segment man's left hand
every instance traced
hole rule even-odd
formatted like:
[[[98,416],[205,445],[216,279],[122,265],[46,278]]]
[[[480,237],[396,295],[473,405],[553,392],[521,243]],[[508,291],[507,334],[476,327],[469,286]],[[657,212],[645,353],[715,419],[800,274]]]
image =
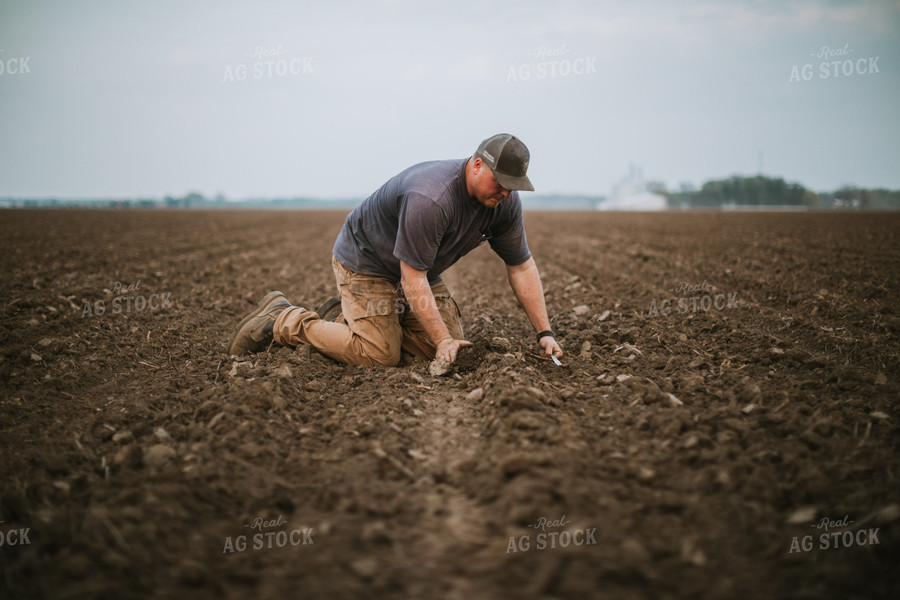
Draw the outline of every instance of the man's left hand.
[[[540,339],[539,344],[541,348],[541,354],[549,358],[553,356],[558,358],[562,356],[563,352],[554,337],[549,336],[545,336]]]

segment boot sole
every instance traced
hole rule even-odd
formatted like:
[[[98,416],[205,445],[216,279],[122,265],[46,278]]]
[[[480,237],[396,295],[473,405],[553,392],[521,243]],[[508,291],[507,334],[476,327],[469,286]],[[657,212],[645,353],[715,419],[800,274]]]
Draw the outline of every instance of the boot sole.
[[[264,312],[270,302],[276,298],[285,296],[281,291],[274,291],[267,294],[260,302],[257,309],[244,318],[237,326],[234,330],[230,339],[228,347],[228,355],[235,355],[232,351],[233,345],[241,330],[248,322],[263,312]]]
[[[328,300],[315,310],[316,312],[321,319],[329,321],[333,321],[341,312],[341,302],[340,298],[334,297]]]

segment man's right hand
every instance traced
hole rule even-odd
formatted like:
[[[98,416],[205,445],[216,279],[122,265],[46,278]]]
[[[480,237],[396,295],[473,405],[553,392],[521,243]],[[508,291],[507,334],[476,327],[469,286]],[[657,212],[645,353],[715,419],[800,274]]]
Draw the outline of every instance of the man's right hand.
[[[436,359],[452,362],[456,360],[457,354],[460,348],[472,346],[472,342],[464,340],[459,340],[452,338],[446,338],[438,343],[436,349]]]
[[[435,345],[435,358],[451,362],[455,361],[459,348],[473,345],[470,341],[453,339],[442,319],[430,286],[427,279],[427,272],[416,269],[401,261],[401,282],[406,298],[414,314]]]

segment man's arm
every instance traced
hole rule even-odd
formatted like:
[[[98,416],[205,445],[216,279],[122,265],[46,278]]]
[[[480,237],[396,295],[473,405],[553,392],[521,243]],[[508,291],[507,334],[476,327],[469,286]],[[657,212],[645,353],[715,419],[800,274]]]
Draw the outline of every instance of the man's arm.
[[[454,361],[460,348],[473,345],[470,341],[454,339],[450,334],[441,316],[427,279],[427,271],[418,270],[400,260],[401,274],[401,283],[405,297],[414,314],[428,334],[436,348],[436,358],[441,360]]]
[[[520,265],[514,266],[506,265],[509,284],[537,333],[551,329],[547,313],[539,272],[532,257]],[[547,355],[562,356],[563,352],[553,337],[545,336],[539,342],[543,354]]]

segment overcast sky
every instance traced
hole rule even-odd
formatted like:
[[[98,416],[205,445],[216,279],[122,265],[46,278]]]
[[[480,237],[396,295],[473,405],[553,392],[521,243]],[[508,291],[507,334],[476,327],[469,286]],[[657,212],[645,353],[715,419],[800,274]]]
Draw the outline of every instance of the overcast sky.
[[[530,177],[539,193],[605,194],[637,163],[648,177],[670,187],[759,170],[822,191],[849,184],[900,189],[900,1],[608,1],[430,2],[406,0],[342,1],[18,1],[0,0],[0,196],[82,198],[181,196],[190,191],[230,197],[365,197],[399,170],[422,160],[468,156],[482,139],[500,131],[518,135],[531,149]]]

